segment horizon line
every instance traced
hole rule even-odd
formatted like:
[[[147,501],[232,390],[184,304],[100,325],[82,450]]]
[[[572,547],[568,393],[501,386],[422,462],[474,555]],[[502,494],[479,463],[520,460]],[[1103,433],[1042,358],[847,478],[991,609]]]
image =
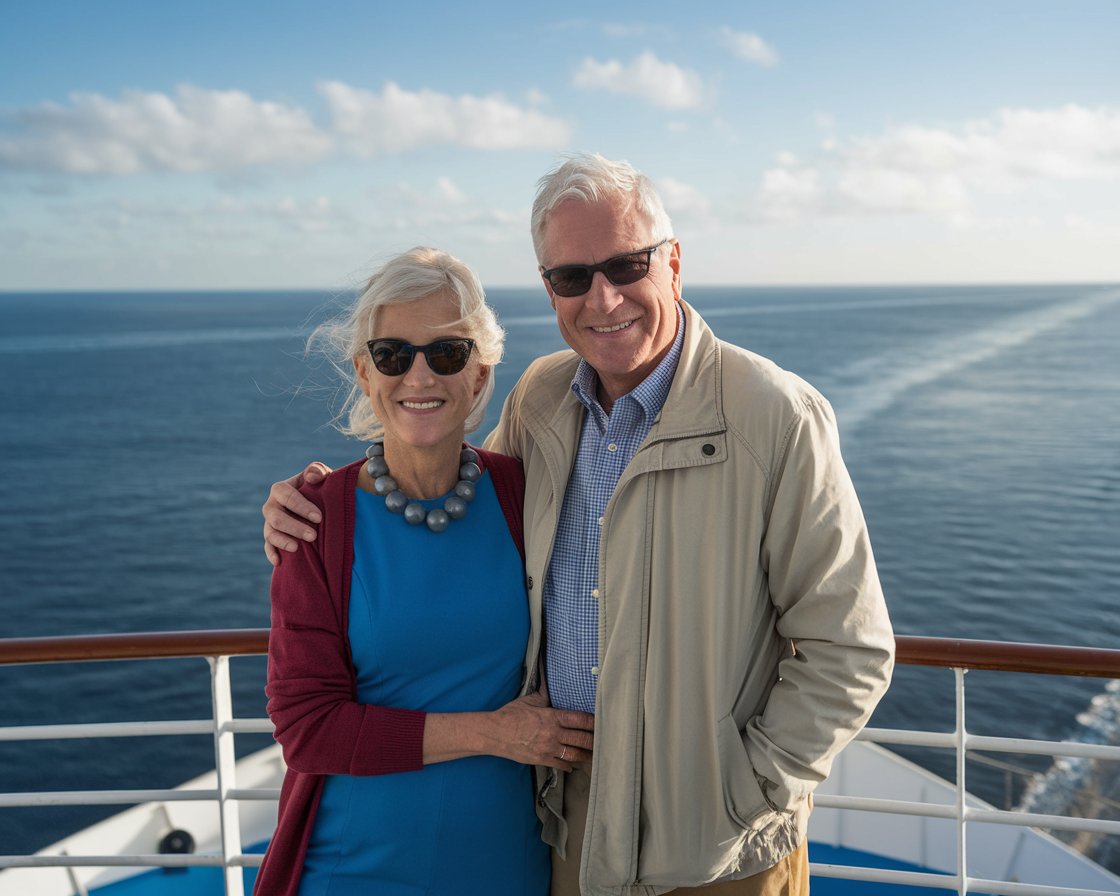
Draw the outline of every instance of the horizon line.
[[[847,288],[920,288],[1038,286],[1119,286],[1119,278],[1114,280],[1085,279],[1055,280],[994,280],[834,281],[707,283],[694,283],[692,289],[824,289]],[[184,288],[160,286],[75,288],[71,287],[46,287],[0,288],[0,296],[32,295],[85,294],[90,295],[151,293],[174,294],[306,292],[327,293],[351,292],[361,288],[360,283],[346,286],[270,286],[263,287],[211,286]],[[544,289],[539,283],[484,285],[484,290],[515,290]]]

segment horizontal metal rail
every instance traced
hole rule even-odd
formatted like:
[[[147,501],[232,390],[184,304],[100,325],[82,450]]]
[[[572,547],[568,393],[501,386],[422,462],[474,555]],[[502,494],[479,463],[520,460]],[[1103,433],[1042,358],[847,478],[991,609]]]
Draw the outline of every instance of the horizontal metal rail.
[[[863,867],[813,863],[810,868],[815,876],[826,877],[865,882],[892,883],[909,887],[923,887],[962,892],[984,893],[988,896],[1116,896],[1112,891],[1090,890],[1079,888],[1060,887],[967,877],[961,881],[957,876],[916,872],[898,871]]]
[[[51,725],[0,727],[0,741],[25,741],[170,735],[175,736],[198,735],[213,735],[215,728],[213,720],[169,720],[153,722],[82,723]],[[220,732],[272,734],[274,728],[269,719],[236,719],[221,725]]]
[[[90,856],[52,855],[17,856],[0,856],[0,867],[24,868],[125,867],[162,867],[166,868],[189,867],[255,867],[261,865],[263,854],[252,853],[232,856],[225,858],[219,854],[149,854]]]
[[[965,749],[1008,753],[1120,760],[1120,747],[1103,744],[1097,744],[1068,741],[1049,741],[964,734]],[[953,732],[924,732],[901,729],[887,729],[867,727],[857,735],[857,739],[883,744],[944,748],[953,749],[957,744],[957,734]]]
[[[218,801],[222,795],[215,789],[136,789],[130,790],[55,791],[24,792],[0,794],[0,808],[44,806],[101,805],[129,805],[156,802],[168,803]],[[242,800],[279,800],[280,788],[247,788],[228,790],[226,797]]]
[[[0,868],[224,867],[227,895],[238,896],[244,892],[239,868],[259,866],[263,856],[242,853],[237,826],[237,802],[279,799],[275,788],[236,788],[231,737],[239,733],[270,733],[273,725],[266,719],[235,719],[231,717],[228,661],[231,657],[265,654],[268,646],[268,629],[227,630],[0,639],[0,665],[203,657],[212,665],[213,707],[212,719],[0,727],[0,742],[119,737],[208,735],[214,737],[218,787],[194,790],[68,791],[0,794],[0,807],[93,804],[130,804],[203,800],[217,802],[222,820],[222,852],[214,855],[0,856]],[[927,817],[955,821],[958,827],[958,873],[945,875],[812,863],[811,872],[815,876],[929,887],[958,893],[981,891],[998,896],[1100,896],[1106,892],[970,878],[963,836],[965,824],[976,822],[1120,835],[1120,822],[978,808],[965,805],[964,753],[976,751],[1120,760],[1120,746],[975,736],[965,730],[963,672],[971,669],[1069,676],[1120,678],[1120,650],[969,640],[898,636],[896,657],[899,664],[940,667],[956,670],[958,714],[955,731],[933,732],[866,728],[858,738],[876,743],[952,749],[958,754],[957,803],[952,805],[819,794],[814,800],[819,807]]]
[[[992,809],[966,808],[963,813],[964,820],[1024,827],[1038,827],[1058,830],[1079,831],[1112,835],[1120,835],[1120,821],[1089,819]],[[823,808],[850,809],[882,813],[957,820],[959,814],[955,805],[820,794],[814,796],[814,805]]]

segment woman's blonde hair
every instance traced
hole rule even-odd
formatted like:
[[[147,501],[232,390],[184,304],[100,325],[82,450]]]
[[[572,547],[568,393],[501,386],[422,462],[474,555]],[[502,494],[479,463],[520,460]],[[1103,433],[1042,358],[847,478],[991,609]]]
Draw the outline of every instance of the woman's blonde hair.
[[[474,340],[477,359],[488,368],[484,384],[466,420],[465,433],[473,432],[481,423],[494,388],[493,368],[502,359],[505,335],[493,309],[487,302],[479,279],[465,263],[443,251],[427,247],[416,247],[389,260],[371,276],[353,306],[336,318],[321,325],[312,334],[308,343],[309,350],[320,349],[350,388],[342,408],[333,423],[341,433],[363,440],[377,440],[383,436],[384,428],[355,377],[354,361],[361,359],[368,360],[367,341],[374,338],[379,311],[385,306],[437,297],[449,297],[458,304],[460,316],[454,323],[463,326],[466,336]]]

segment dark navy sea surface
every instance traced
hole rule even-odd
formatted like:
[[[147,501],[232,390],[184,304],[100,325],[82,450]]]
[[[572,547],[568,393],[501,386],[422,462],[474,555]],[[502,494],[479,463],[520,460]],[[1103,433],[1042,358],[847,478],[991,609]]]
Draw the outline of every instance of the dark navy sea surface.
[[[1120,285],[695,289],[686,296],[722,337],[770,357],[822,389],[837,409],[843,449],[863,503],[897,633],[1120,648]],[[311,325],[351,296],[338,292],[0,294],[0,637],[268,626],[269,567],[262,552],[260,507],[270,483],[298,471],[311,458],[340,466],[365,450],[328,427],[338,386],[322,359],[303,356]],[[210,716],[208,670],[203,660],[0,668],[0,726]],[[0,744],[0,791],[170,787],[213,767],[210,738],[132,738]],[[1103,680],[969,673],[968,720],[973,733],[1049,738],[1116,739],[1120,695]],[[503,396],[532,357],[563,346],[541,290],[493,289],[490,294],[508,331],[507,357],[498,372],[496,396],[477,441],[495,422]],[[949,729],[954,719],[951,672],[900,668],[873,725]],[[0,855],[34,850],[121,807],[0,809]],[[263,658],[234,659],[236,713],[242,717],[263,715]],[[1021,798],[1024,779],[1016,778],[1006,793],[1003,773],[970,767],[970,786],[995,803]],[[1074,786],[1055,773],[1037,780],[1034,793]],[[921,761],[951,776],[951,758],[934,754]],[[239,737],[239,754],[260,748],[268,737]],[[401,563],[402,593],[407,594],[408,563]]]

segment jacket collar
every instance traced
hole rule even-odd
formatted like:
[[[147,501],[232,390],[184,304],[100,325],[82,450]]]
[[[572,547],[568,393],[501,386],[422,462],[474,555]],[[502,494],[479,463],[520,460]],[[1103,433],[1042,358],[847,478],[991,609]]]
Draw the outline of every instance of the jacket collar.
[[[679,363],[667,396],[648,439],[651,442],[720,434],[726,429],[721,371],[721,346],[716,336],[697,311],[681,299],[685,322],[685,334]],[[551,395],[556,403],[549,407],[539,400],[530,402],[534,417],[551,433],[562,453],[573,453],[585,409],[570,387],[580,359],[574,352],[569,352],[567,362],[548,367],[536,384],[540,397]]]
[[[681,356],[673,382],[656,425],[656,438],[669,439],[721,432],[725,429],[724,399],[722,389],[720,344],[714,333],[696,310],[682,300],[680,304],[685,316],[686,327]]]

